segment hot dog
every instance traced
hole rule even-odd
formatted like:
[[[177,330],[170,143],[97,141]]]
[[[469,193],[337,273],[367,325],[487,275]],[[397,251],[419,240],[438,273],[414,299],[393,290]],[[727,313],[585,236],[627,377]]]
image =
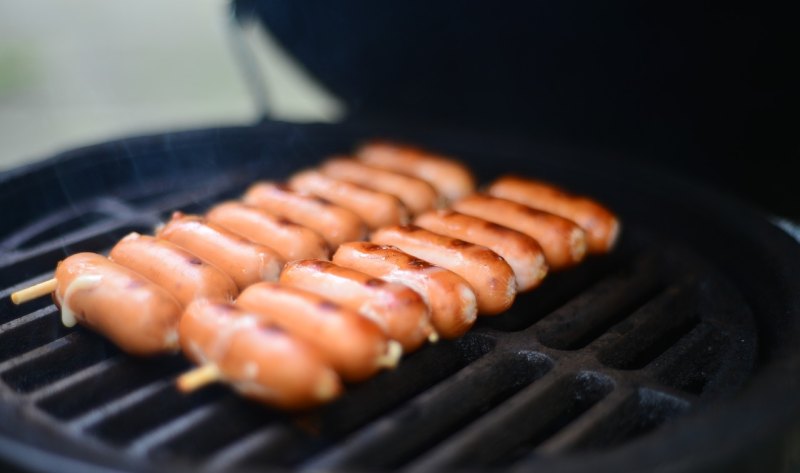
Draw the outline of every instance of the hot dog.
[[[284,261],[290,261],[298,259],[327,259],[329,255],[329,249],[324,239],[317,232],[283,218],[274,216],[263,210],[236,202],[227,202],[213,207],[206,215],[206,219],[259,244],[264,245],[276,251]]]
[[[357,153],[358,159],[368,165],[408,175],[424,180],[433,186],[438,193],[450,201],[456,200],[474,192],[475,188],[475,179],[467,168],[459,162],[447,157],[431,153],[415,147],[382,141],[372,141],[360,147]]]
[[[535,239],[543,249],[547,263],[552,270],[562,269],[576,265],[584,258],[586,250],[586,239],[584,231],[576,224],[570,220],[511,201],[494,197],[476,194],[465,198],[453,203],[452,208],[458,212],[478,217],[521,232]]]
[[[293,189],[315,195],[352,211],[362,219],[371,230],[383,226],[407,223],[409,218],[407,210],[397,197],[386,193],[371,190],[352,183],[332,178],[313,170],[308,170],[296,174],[289,179],[289,186]]]
[[[617,217],[606,208],[589,198],[573,195],[553,185],[536,180],[514,176],[504,176],[492,183],[487,189],[487,193],[493,196],[511,200],[534,208],[543,210],[569,219],[575,222],[583,228],[587,235],[588,250],[592,253],[603,253],[609,251],[614,245],[618,238],[620,227]]]
[[[496,315],[508,309],[513,302],[516,294],[516,282],[513,271],[504,259],[488,248],[434,233],[415,226],[395,226],[381,229],[372,234],[371,239],[372,243],[395,246],[411,255],[450,270],[464,278],[470,285],[476,294],[479,312],[486,315]]]
[[[340,245],[333,257],[333,263],[356,270],[387,281],[401,283],[415,290],[430,307],[432,323],[439,336],[449,339],[460,337],[473,325],[477,317],[477,304],[476,297],[471,287],[463,278],[448,270],[416,258],[394,247],[377,245],[366,242],[351,242]]]
[[[321,198],[295,192],[283,185],[269,182],[261,182],[250,187],[243,197],[245,203],[259,207],[276,216],[287,218],[299,224],[314,230],[323,237],[331,248],[335,248],[343,242],[363,239],[366,234],[366,228],[364,222],[355,214],[349,210],[334,204]]]
[[[344,267],[323,260],[301,260],[288,263],[281,274],[280,279],[281,284],[306,290],[320,295],[347,308],[354,310],[374,321],[384,329],[390,338],[399,341],[406,353],[416,350],[434,333],[430,320],[429,310],[421,296],[405,285],[387,282],[356,270]]]
[[[54,295],[55,303],[61,308],[63,325],[70,327],[78,322],[106,336],[124,351],[134,355],[153,355],[176,350],[178,346],[178,324],[182,311],[181,304],[165,290],[134,271],[114,263],[100,255],[92,253],[77,253],[58,263],[55,274],[58,285]]]
[[[539,285],[547,273],[547,266],[541,246],[532,238],[522,233],[479,218],[448,210],[441,210],[428,212],[416,218],[414,224],[433,232],[479,245],[485,246],[504,258],[514,271],[519,291],[527,291]]]
[[[273,249],[255,243],[222,227],[197,216],[185,215],[175,211],[171,220],[160,229],[157,236],[181,247],[217,267],[232,278],[240,290],[258,281],[277,281],[284,261]]]
[[[434,188],[425,181],[366,165],[352,159],[338,158],[328,160],[321,165],[319,169],[322,173],[330,177],[346,181],[380,192],[388,193],[399,198],[413,216],[436,207],[439,202],[439,198]]]
[[[244,290],[236,302],[237,306],[258,315],[261,323],[275,324],[317,349],[324,361],[332,366],[342,378],[348,381],[359,381],[368,378],[382,368],[395,366],[402,352],[401,346],[396,342],[389,340],[383,330],[375,323],[353,311],[311,292],[274,283],[261,282],[251,286]]]
[[[223,301],[231,301],[238,295],[238,290],[233,280],[220,270],[189,252],[170,242],[150,236],[131,233],[118,242],[111,250],[109,258],[116,263],[131,269],[157,284],[168,292],[185,307],[193,300],[201,298]]]
[[[190,359],[200,364],[215,364],[223,379],[244,396],[283,408],[294,409],[308,408],[333,399],[341,392],[341,384],[335,372],[323,362],[320,355],[308,345],[286,334],[282,329],[261,323],[258,317],[229,304],[198,300],[188,306],[180,322],[180,338],[183,351]]]

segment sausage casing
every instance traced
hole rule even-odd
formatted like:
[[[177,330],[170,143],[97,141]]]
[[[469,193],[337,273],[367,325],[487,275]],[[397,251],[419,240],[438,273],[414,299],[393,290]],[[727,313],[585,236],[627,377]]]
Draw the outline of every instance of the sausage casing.
[[[513,302],[516,294],[516,281],[513,271],[504,259],[488,248],[428,231],[416,226],[395,226],[381,229],[372,234],[371,241],[378,244],[396,246],[406,253],[450,270],[464,278],[470,285],[476,294],[479,313],[487,315],[496,315],[508,309]]]
[[[332,400],[342,391],[341,383],[334,370],[325,364],[317,351],[301,341],[290,336],[280,328],[259,323],[258,317],[229,304],[198,300],[188,306],[180,322],[180,339],[183,352],[197,364],[215,364],[223,379],[244,396],[286,409],[299,409],[308,408]]]
[[[273,323],[317,349],[324,361],[331,365],[346,381],[358,381],[368,378],[382,368],[396,365],[402,349],[398,343],[389,340],[384,332],[376,323],[317,294],[275,283],[262,282],[251,286],[244,290],[238,299],[236,305],[259,316],[262,323]]]
[[[352,211],[334,204],[324,199],[307,194],[295,192],[283,185],[269,182],[261,182],[251,186],[244,195],[243,199],[245,203],[259,207],[277,216],[286,218],[316,231],[323,237],[331,248],[335,248],[343,242],[363,239],[366,234],[366,228],[364,222]]]
[[[372,229],[390,225],[407,223],[409,218],[407,209],[397,197],[383,192],[379,192],[345,181],[332,178],[314,170],[306,170],[293,175],[290,179],[288,184],[293,189],[315,195],[354,212],[359,217]]]
[[[604,253],[613,248],[620,232],[620,224],[616,216],[606,208],[598,203],[588,198],[571,194],[553,185],[536,180],[514,176],[504,176],[492,183],[487,189],[487,193],[493,196],[515,201],[533,208],[540,209],[567,218],[575,222],[583,228],[587,235],[588,251],[592,253]]]
[[[460,276],[448,270],[416,258],[394,247],[377,245],[366,242],[351,242],[340,245],[333,257],[333,262],[341,266],[351,268],[378,278],[406,285],[420,294],[431,310],[431,322],[440,337],[451,339],[459,337],[471,328],[477,317],[477,303],[475,293],[467,282]]]
[[[259,244],[264,245],[276,251],[284,261],[290,261],[298,259],[327,259],[329,255],[329,250],[326,242],[318,233],[311,229],[295,223],[281,217],[276,217],[261,209],[236,202],[226,202],[213,207],[206,215],[206,219]]]
[[[420,295],[407,286],[378,279],[356,270],[344,267],[323,260],[301,260],[287,264],[280,276],[280,283],[316,293],[363,315],[375,321],[384,328],[390,339],[397,340],[403,347],[403,351],[407,353],[415,350],[421,346],[433,332],[428,308]]]
[[[162,287],[174,297],[185,307],[193,300],[201,298],[223,301],[231,301],[238,295],[238,290],[233,280],[219,269],[173,243],[150,236],[131,233],[122,239],[112,248],[109,258],[114,262],[133,270]]]
[[[321,165],[319,169],[322,173],[333,178],[350,182],[376,191],[390,194],[399,198],[413,216],[436,207],[439,203],[439,198],[434,188],[423,180],[366,165],[353,159],[341,158],[334,158],[328,160]]]
[[[216,224],[209,222],[198,216],[184,215],[176,211],[170,220],[158,232],[158,237],[169,241],[185,249],[217,267],[232,278],[240,290],[259,281],[277,281],[284,261],[275,251],[265,246],[255,243]]]
[[[552,270],[562,269],[576,265],[584,258],[586,251],[586,238],[585,233],[576,223],[562,217],[546,212],[534,209],[521,204],[504,199],[475,194],[453,203],[452,208],[458,212],[478,217],[521,232],[530,236],[538,242],[543,249],[547,263]]]
[[[178,301],[165,290],[136,272],[112,262],[100,255],[92,253],[77,253],[60,262],[56,268],[55,277],[58,284],[53,297],[62,311],[62,320],[66,326],[73,326],[76,321],[104,335],[126,352],[135,355],[153,355],[176,350],[178,346],[178,323],[181,317],[182,308]]]
[[[444,196],[449,201],[456,200],[474,192],[475,188],[475,179],[469,170],[462,164],[450,158],[432,153],[415,147],[383,141],[372,141],[360,147],[357,153],[358,159],[368,165],[401,173],[421,179],[432,185],[440,195]]]

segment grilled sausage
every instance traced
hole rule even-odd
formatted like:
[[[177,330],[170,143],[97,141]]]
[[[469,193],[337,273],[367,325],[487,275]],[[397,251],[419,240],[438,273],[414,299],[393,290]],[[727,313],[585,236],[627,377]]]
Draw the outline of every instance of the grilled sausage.
[[[527,291],[539,285],[547,273],[547,266],[541,246],[532,238],[522,233],[479,218],[447,210],[440,210],[428,212],[416,218],[414,224],[435,233],[459,239],[479,245],[485,246],[504,258],[514,272],[519,291]]]
[[[283,264],[282,258],[273,250],[265,246],[257,244],[218,225],[207,221],[197,216],[185,215],[175,211],[171,220],[159,230],[158,237],[172,242],[217,267],[232,278],[240,290],[259,281],[277,281]]]
[[[323,260],[303,260],[288,263],[279,277],[282,284],[316,293],[347,308],[354,310],[374,321],[384,329],[390,338],[399,341],[406,353],[413,351],[420,347],[428,337],[434,334],[427,305],[417,293],[405,285],[387,282],[356,270],[344,267]]]
[[[214,364],[224,380],[244,396],[282,408],[295,409],[308,408],[332,400],[341,392],[341,384],[335,372],[323,362],[319,354],[308,345],[290,336],[280,328],[259,323],[258,317],[229,304],[198,300],[188,306],[180,322],[180,338],[183,352],[197,364]]]
[[[333,366],[342,378],[348,381],[358,381],[368,378],[382,368],[396,366],[403,349],[397,342],[389,340],[383,330],[375,323],[353,311],[311,292],[274,283],[261,282],[251,286],[243,291],[236,303],[241,308],[257,314],[262,322],[275,324],[317,349],[325,362]]]
[[[387,281],[401,283],[415,290],[428,305],[431,311],[431,321],[438,335],[444,338],[451,339],[459,337],[468,331],[475,322],[477,314],[477,306],[476,297],[471,287],[463,278],[448,270],[421,260],[390,246],[381,246],[366,242],[351,242],[340,245],[333,257],[333,263],[356,270]]]
[[[373,141],[362,146],[357,153],[358,159],[366,164],[379,168],[385,169],[422,179],[432,185],[440,195],[444,196],[449,201],[456,200],[474,192],[475,188],[475,180],[470,171],[462,164],[447,157],[431,153],[415,147],[383,141]]]
[[[60,262],[56,269],[57,290],[53,293],[56,304],[61,308],[63,325],[70,327],[78,322],[106,336],[125,352],[135,355],[153,355],[178,349],[178,323],[181,317],[182,308],[176,299],[165,290],[134,271],[114,263],[100,255],[92,253],[77,253]]]
[[[259,207],[279,217],[284,217],[318,232],[326,241],[332,249],[345,241],[362,240],[366,234],[366,228],[364,222],[353,212],[321,198],[294,192],[284,185],[267,182],[261,182],[250,187],[243,198],[245,203]]]
[[[329,250],[325,241],[318,233],[301,225],[296,224],[284,218],[274,216],[263,210],[236,202],[227,202],[213,207],[206,215],[206,219],[259,244],[264,245],[276,251],[284,261],[313,258],[318,259],[327,259],[329,255]]]
[[[487,188],[487,193],[493,196],[515,201],[530,207],[546,211],[569,219],[581,226],[587,235],[588,251],[592,253],[606,253],[614,246],[620,232],[620,225],[617,217],[606,208],[594,201],[585,197],[572,195],[553,185],[536,180],[513,176],[504,176],[493,183]]]
[[[378,244],[396,246],[406,253],[450,270],[461,276],[470,284],[476,295],[479,313],[487,315],[496,315],[508,309],[513,302],[516,294],[516,282],[513,271],[504,259],[488,248],[434,233],[415,226],[395,226],[381,229],[372,234],[371,241]]]
[[[458,212],[478,217],[513,229],[528,235],[536,240],[543,249],[547,263],[551,269],[556,270],[574,266],[584,258],[586,250],[586,237],[584,231],[576,224],[570,220],[511,201],[483,195],[473,195],[453,203],[452,208]]]
[[[353,212],[365,222],[370,229],[378,228],[383,226],[407,223],[409,218],[407,210],[397,197],[386,193],[374,191],[352,183],[332,178],[313,170],[308,170],[296,174],[290,178],[289,185],[292,189],[312,194],[332,202]]]
[[[131,233],[118,242],[112,249],[109,256],[112,261],[133,270],[162,287],[174,297],[185,307],[194,299],[203,298],[222,301],[231,301],[238,295],[238,290],[233,280],[220,270],[189,252],[170,242],[150,236]]]
[[[439,203],[439,198],[434,188],[425,181],[366,165],[353,159],[341,158],[333,158],[323,163],[319,168],[322,173],[330,177],[350,182],[375,191],[386,193],[397,196],[413,216],[436,207]]]

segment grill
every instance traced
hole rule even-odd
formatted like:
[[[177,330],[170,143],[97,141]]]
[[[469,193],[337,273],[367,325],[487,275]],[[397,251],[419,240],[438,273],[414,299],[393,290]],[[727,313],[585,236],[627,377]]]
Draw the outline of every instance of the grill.
[[[266,469],[439,471],[462,469],[538,471],[630,471],[668,465],[676,471],[722,468],[778,468],[784,464],[787,444],[798,426],[797,351],[800,298],[793,288],[800,262],[796,244],[744,205],[623,159],[504,138],[358,125],[292,125],[273,122],[258,126],[175,133],[128,139],[77,150],[3,176],[0,199],[3,204],[0,318],[0,459],[34,470],[90,471],[90,465],[126,471],[245,471]],[[14,289],[48,278],[57,260],[77,251],[106,251],[128,231],[148,232],[174,210],[201,212],[213,203],[240,195],[247,183],[261,177],[281,179],[331,153],[346,151],[363,138],[374,135],[404,139],[459,156],[486,182],[500,173],[513,172],[541,177],[599,198],[622,215],[624,239],[611,255],[591,258],[578,268],[550,275],[539,289],[519,297],[509,312],[483,320],[462,339],[431,345],[405,358],[397,369],[351,387],[340,401],[315,411],[291,415],[245,401],[220,385],[184,397],[173,387],[174,376],[190,366],[179,356],[145,360],[128,357],[100,337],[81,328],[65,329],[49,299],[14,307],[7,297]]]

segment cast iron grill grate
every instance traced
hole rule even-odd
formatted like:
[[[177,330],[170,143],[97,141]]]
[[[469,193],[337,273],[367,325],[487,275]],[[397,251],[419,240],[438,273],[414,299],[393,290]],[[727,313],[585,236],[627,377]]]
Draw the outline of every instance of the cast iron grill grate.
[[[353,141],[339,137],[329,144],[300,140],[302,147],[288,149],[307,158],[256,173],[230,166],[188,188],[151,176],[142,184],[70,202],[68,207],[23,225],[0,241],[3,252],[0,264],[0,364],[0,399],[33,434],[33,442],[62,446],[61,454],[126,469],[162,471],[251,471],[269,467],[314,470],[378,470],[433,471],[464,468],[541,469],[578,454],[611,451],[661,431],[673,420],[699,412],[738,393],[755,370],[759,337],[749,303],[716,261],[632,218],[621,208],[625,225],[622,241],[612,254],[590,258],[578,268],[549,275],[542,287],[520,296],[511,309],[501,316],[484,319],[461,340],[440,342],[405,358],[398,369],[347,389],[345,396],[333,404],[305,414],[286,414],[246,401],[219,385],[184,397],[172,387],[175,376],[190,366],[179,356],[145,360],[125,356],[102,338],[82,328],[64,329],[52,301],[42,299],[16,308],[7,297],[18,288],[48,278],[56,261],[75,251],[105,251],[130,230],[148,233],[174,210],[201,212],[213,203],[240,195],[247,183],[264,175],[278,179],[336,149],[349,148]],[[473,157],[472,164],[485,179],[491,179],[491,163]],[[186,152],[202,154],[210,145],[203,141]],[[238,140],[227,143],[243,156]],[[637,216],[636,201],[627,212]]]

